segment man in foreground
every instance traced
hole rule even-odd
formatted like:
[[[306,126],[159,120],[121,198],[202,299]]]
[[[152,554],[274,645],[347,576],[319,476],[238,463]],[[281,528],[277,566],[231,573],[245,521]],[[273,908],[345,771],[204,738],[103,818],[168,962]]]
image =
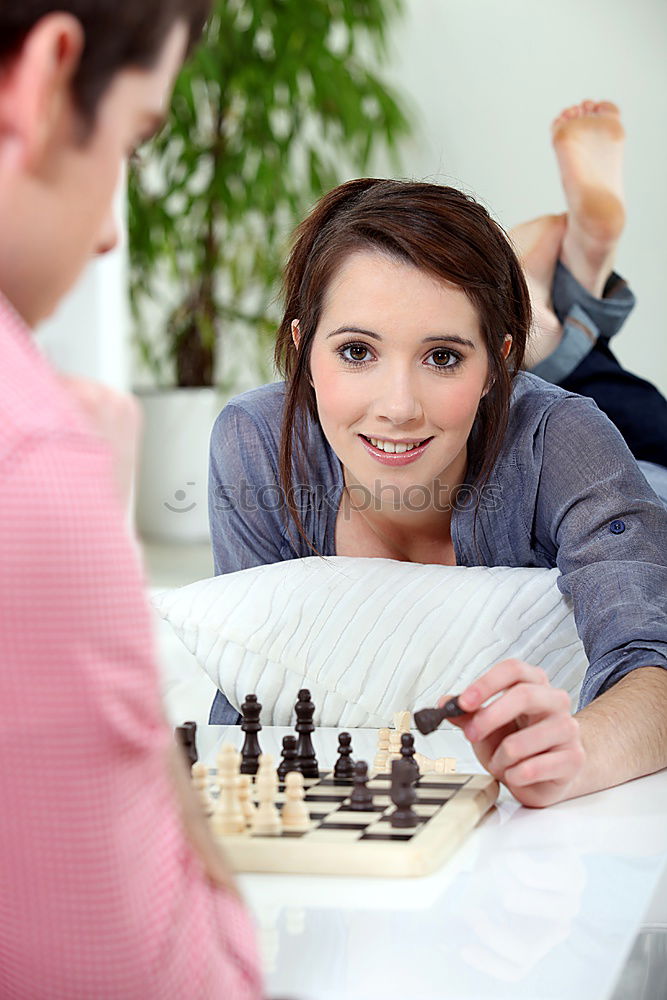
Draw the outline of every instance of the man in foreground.
[[[110,207],[124,161],[164,118],[176,71],[207,17],[208,0],[64,0],[0,3],[0,474],[3,486],[0,519],[0,703],[2,707],[0,797],[4,804],[0,835],[0,996],[10,998],[89,1000],[161,997],[259,997],[261,990],[252,929],[224,860],[209,837],[161,711],[150,618],[136,555],[124,524],[138,429],[137,410],[129,400],[92,383],[58,377],[32,343],[31,329],[53,311],[93,253],[112,249],[116,240]]]

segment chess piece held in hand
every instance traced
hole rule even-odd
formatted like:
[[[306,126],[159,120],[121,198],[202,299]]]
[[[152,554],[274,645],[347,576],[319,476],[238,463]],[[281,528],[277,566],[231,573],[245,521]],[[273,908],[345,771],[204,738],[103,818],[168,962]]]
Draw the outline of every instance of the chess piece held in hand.
[[[460,707],[458,701],[458,697],[454,696],[447,701],[441,708],[428,708],[420,710],[414,713],[414,721],[421,734],[426,735],[436,730],[443,720],[465,714],[465,710]]]

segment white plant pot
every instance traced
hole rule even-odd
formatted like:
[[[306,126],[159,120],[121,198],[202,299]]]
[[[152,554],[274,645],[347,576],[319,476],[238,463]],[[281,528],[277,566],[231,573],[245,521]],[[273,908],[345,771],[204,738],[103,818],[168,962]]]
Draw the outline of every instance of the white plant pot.
[[[152,390],[135,390],[144,414],[142,450],[137,484],[136,515],[138,532],[146,539],[167,542],[206,542],[209,538],[207,486],[209,442],[212,426],[223,404],[222,398],[216,388],[175,388]]]

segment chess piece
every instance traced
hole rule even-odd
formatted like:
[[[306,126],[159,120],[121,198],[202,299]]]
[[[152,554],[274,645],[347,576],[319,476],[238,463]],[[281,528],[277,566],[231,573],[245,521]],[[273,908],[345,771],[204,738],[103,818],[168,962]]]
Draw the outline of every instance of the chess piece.
[[[258,701],[256,694],[248,694],[241,707],[242,717],[241,729],[246,735],[242,750],[241,774],[256,775],[258,768],[258,759],[261,753],[258,735],[262,728],[259,720],[262,706]]]
[[[414,759],[416,761],[421,775],[434,774],[440,774],[442,775],[456,772],[456,758],[446,757],[431,759],[419,753],[415,753]]]
[[[273,757],[268,754],[260,754],[258,770],[255,785],[258,795],[258,805],[251,824],[251,833],[255,835],[274,836],[279,835],[281,831],[281,821],[275,802],[278,791],[278,780]]]
[[[206,816],[211,816],[213,812],[213,802],[209,794],[209,776],[208,767],[203,762],[197,761],[191,767],[192,784],[201,803]]]
[[[334,779],[344,780],[352,778],[355,772],[354,763],[351,758],[352,749],[351,746],[351,735],[347,732],[340,732],[339,737],[338,753],[339,755],[334,768]]]
[[[414,787],[414,778],[415,770],[414,765],[403,759],[392,762],[392,775],[390,797],[396,808],[390,816],[390,823],[393,828],[411,828],[419,824],[419,816],[411,809],[416,799],[416,791]]]
[[[281,813],[282,826],[284,831],[297,832],[307,832],[311,827],[312,823],[304,800],[305,795],[303,774],[299,771],[291,771],[286,774],[285,785],[285,800]]]
[[[415,777],[419,778],[419,767],[417,762],[415,759],[414,736],[408,732],[404,732],[401,736],[401,755],[403,759],[408,761],[415,771]]]
[[[214,832],[219,835],[226,835],[240,833],[245,830],[245,818],[241,809],[238,793],[238,780],[240,760],[240,755],[230,744],[223,744],[217,759],[219,788],[219,795],[214,812],[213,823]]]
[[[398,730],[389,730],[389,748],[388,761],[390,762],[401,758],[401,737],[402,733]]]
[[[389,752],[390,728],[380,728],[378,731],[378,743],[377,750],[374,762],[374,770],[379,773],[387,772],[389,760]]]
[[[239,774],[237,781],[239,802],[244,818],[246,826],[250,826],[254,818],[256,812],[256,808],[252,800],[252,779],[250,775],[246,774]]]
[[[196,722],[192,721],[188,721],[175,728],[175,734],[177,741],[184,751],[189,768],[198,761],[198,756],[196,744]]]
[[[401,735],[405,732],[409,732],[411,728],[411,713],[406,710],[393,714],[394,727]]]
[[[277,772],[279,780],[283,783],[288,772],[298,770],[297,749],[297,740],[295,736],[291,735],[287,735],[283,737],[282,743],[281,762],[278,768]]]
[[[458,699],[456,696],[449,699],[442,708],[422,709],[414,714],[414,719],[418,729],[424,736],[436,730],[444,719],[459,716],[466,713],[458,704]]]
[[[315,709],[310,692],[306,689],[300,689],[295,707],[297,722],[295,728],[298,735],[297,758],[298,767],[305,778],[319,778],[319,769],[311,737],[315,727],[312,721]]]
[[[368,767],[366,761],[357,761],[354,766],[354,787],[350,799],[350,808],[355,811],[365,811],[372,810],[373,806],[373,799],[372,792],[367,788],[368,772]]]

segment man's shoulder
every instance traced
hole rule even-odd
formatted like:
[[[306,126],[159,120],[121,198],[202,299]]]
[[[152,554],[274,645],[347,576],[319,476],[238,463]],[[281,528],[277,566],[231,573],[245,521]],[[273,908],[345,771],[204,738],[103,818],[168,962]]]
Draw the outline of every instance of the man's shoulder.
[[[81,443],[86,439],[93,447],[95,439],[86,426],[82,416],[58,380],[58,376],[32,339],[32,335],[27,329],[11,323],[0,312],[0,464],[33,442],[73,435]]]

